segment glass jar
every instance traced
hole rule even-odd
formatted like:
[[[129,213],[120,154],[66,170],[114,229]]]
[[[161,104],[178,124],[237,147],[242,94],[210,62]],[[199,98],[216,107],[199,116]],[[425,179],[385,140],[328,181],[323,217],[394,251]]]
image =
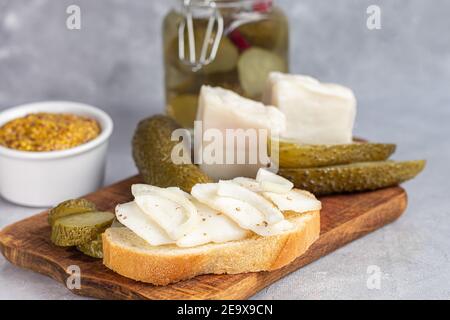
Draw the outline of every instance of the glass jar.
[[[178,2],[177,7],[167,14],[163,26],[165,80],[167,113],[184,127],[192,127],[196,115],[199,91],[202,85],[218,86],[232,90],[241,95],[256,100],[260,99],[268,74],[273,71],[288,72],[289,30],[287,18],[282,11],[273,4],[273,0],[186,0]]]

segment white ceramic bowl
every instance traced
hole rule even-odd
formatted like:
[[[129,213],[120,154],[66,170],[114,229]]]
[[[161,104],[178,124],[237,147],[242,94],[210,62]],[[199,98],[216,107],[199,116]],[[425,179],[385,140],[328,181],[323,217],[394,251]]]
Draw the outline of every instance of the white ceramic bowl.
[[[65,200],[78,197],[97,190],[103,183],[106,161],[106,155],[109,139],[113,130],[113,123],[110,117],[104,112],[94,107],[79,103],[59,101],[28,104],[12,108],[0,113],[0,126],[16,118],[22,117],[28,114],[38,112],[61,113],[70,113],[87,117],[97,120],[102,130],[100,136],[87,143],[68,150],[48,152],[27,152],[14,150],[0,146],[0,194],[7,200],[21,205],[37,207],[49,207]]]

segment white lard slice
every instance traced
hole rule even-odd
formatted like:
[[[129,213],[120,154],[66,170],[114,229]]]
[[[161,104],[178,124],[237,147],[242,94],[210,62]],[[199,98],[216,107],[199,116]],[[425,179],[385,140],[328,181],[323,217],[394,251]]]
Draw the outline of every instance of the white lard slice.
[[[353,136],[353,130],[356,113],[356,99],[354,93],[348,88],[334,84],[321,83],[317,80],[313,78],[305,76],[284,74],[275,72],[270,74],[264,95],[263,102],[277,107],[285,114],[287,121],[286,131],[283,137],[295,140],[304,144],[347,144],[352,142]]]
[[[192,195],[199,201],[216,210],[224,214],[237,223],[241,228],[252,231],[262,236],[269,236],[278,234],[294,228],[292,224],[285,220],[282,220],[276,224],[270,225],[266,219],[265,215],[248,203],[249,202],[232,198],[219,196],[217,194],[219,188],[218,184],[197,184],[191,191]]]
[[[162,245],[169,244],[174,242],[161,227],[139,208],[135,202],[128,202],[130,203],[121,204],[116,207],[116,216],[119,222],[128,228],[140,237],[150,244],[156,246]]]
[[[190,232],[177,241],[177,245],[181,247],[192,247],[206,244],[211,242],[216,243],[222,243],[230,241],[235,241],[244,239],[250,235],[250,232],[241,228],[233,221],[225,215],[220,212],[213,209],[195,200],[193,202],[198,210],[199,216],[199,224]]]
[[[221,179],[228,180],[237,177],[254,177],[259,169],[267,165],[267,145],[260,145],[260,140],[266,141],[272,135],[279,135],[285,130],[286,122],[284,114],[278,109],[272,106],[266,106],[259,102],[244,98],[231,91],[220,88],[214,88],[207,86],[203,86],[200,93],[197,120],[202,122],[203,135],[199,139],[203,141],[203,149],[197,148],[195,151],[198,157],[208,155],[207,148],[215,145],[213,141],[207,141],[207,133],[212,131],[221,133],[224,138],[217,154],[220,154],[220,163],[213,163],[203,158],[200,164],[201,169],[216,181]],[[250,143],[246,143],[242,148],[238,148],[236,138],[226,141],[227,129],[234,129],[237,136],[244,141],[250,136],[248,129],[253,130],[253,136],[257,137],[255,144],[262,150],[254,150],[249,148]],[[235,160],[238,153],[246,155],[246,160],[244,164],[228,163],[226,156],[234,154]],[[256,159],[255,163],[249,163],[252,158]],[[261,133],[260,129],[265,130],[265,134]]]
[[[256,180],[248,178],[236,178],[232,181],[244,187],[253,191],[261,194],[265,198],[270,201],[277,206],[277,208],[283,212],[286,211],[293,211],[297,213],[303,213],[313,211],[321,210],[321,202],[310,195],[308,192],[299,190],[292,190],[284,194],[271,192],[265,192],[261,186]]]
[[[270,171],[266,169],[261,168],[258,172],[256,177],[256,181],[260,184],[262,190],[264,191],[283,194],[287,193],[293,189],[294,185],[292,182],[285,178],[277,175]]]
[[[262,196],[257,193],[250,190],[238,184],[231,181],[219,181],[218,186],[217,195],[243,201],[255,208],[264,215],[265,219],[264,221],[270,225],[280,222],[284,219],[282,212],[269,201],[268,201]]]
[[[197,210],[189,198],[190,196],[177,188],[161,188],[148,185],[132,185],[132,193],[135,197],[135,201],[142,211],[148,215],[174,240],[178,240],[185,234],[191,231],[197,224],[199,220]]]
[[[260,185],[260,183],[255,180],[256,179],[241,177],[239,177],[232,180],[232,181],[254,192],[255,192],[259,193],[263,191]]]
[[[276,193],[270,192],[265,192],[261,194],[266,198],[271,201],[283,212],[288,211],[293,211],[297,213],[304,213],[308,212],[321,210],[321,202],[312,197],[303,191],[297,190],[293,190],[285,194]]]

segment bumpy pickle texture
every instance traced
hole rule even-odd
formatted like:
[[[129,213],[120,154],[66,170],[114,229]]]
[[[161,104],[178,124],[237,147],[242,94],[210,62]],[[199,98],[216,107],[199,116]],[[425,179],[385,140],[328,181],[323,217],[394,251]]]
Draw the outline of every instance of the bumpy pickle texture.
[[[90,201],[85,199],[74,199],[72,200],[68,200],[61,203],[54,208],[49,211],[48,220],[49,223],[52,227],[57,219],[72,215],[79,214],[96,211],[96,205]]]
[[[96,239],[84,244],[78,245],[77,248],[82,253],[91,257],[100,259],[103,258],[103,254],[102,239],[101,235],[99,234]]]
[[[58,246],[68,247],[69,246],[76,246],[84,244],[96,239],[96,237],[110,227],[115,217],[114,213],[106,212],[91,212],[82,214],[73,215],[58,219],[52,227],[52,232],[51,239],[54,244]]]
[[[357,143],[341,145],[303,145],[287,140],[280,140],[278,145],[275,142],[274,146],[279,152],[279,164],[281,168],[308,168],[339,165],[361,162],[385,161],[396,151],[396,145],[392,144],[364,143]]]
[[[212,180],[205,174],[194,164],[175,164],[171,158],[172,150],[179,142],[171,140],[172,133],[181,127],[175,121],[166,116],[159,115],[144,120],[140,122],[136,130],[133,138],[132,147],[133,157],[137,167],[145,183],[155,186],[164,187],[179,187],[186,192],[190,192],[193,186],[198,183],[208,183]],[[185,154],[190,154],[187,149]]]
[[[382,161],[378,162],[355,163],[346,165],[315,168],[297,169],[281,169],[279,174],[293,182],[296,188],[307,190],[317,195],[325,195],[337,193],[345,193],[374,190],[386,187],[394,186],[411,179],[418,175],[424,169],[426,161],[410,161],[404,162]]]

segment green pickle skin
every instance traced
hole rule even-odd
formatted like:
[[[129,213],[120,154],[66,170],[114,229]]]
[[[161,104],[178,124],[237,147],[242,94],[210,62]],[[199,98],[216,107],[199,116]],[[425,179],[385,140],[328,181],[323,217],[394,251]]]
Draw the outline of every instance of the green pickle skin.
[[[61,203],[54,208],[49,211],[48,218],[48,223],[53,226],[57,219],[73,215],[91,212],[96,211],[96,205],[92,202],[88,200],[84,199],[75,199],[71,200],[68,200]]]
[[[335,145],[302,145],[287,141],[280,141],[278,148],[274,147],[279,151],[279,164],[280,168],[293,168],[291,169],[321,167],[363,162],[385,161],[396,151],[396,144],[361,143]]]
[[[401,183],[414,178],[425,168],[426,162],[423,160],[402,162],[388,161],[356,163],[345,165],[334,166],[315,168],[293,169],[281,169],[279,174],[293,182],[296,188],[307,190],[317,195],[326,195],[338,193],[345,193],[367,191],[374,190],[397,185]]]
[[[76,246],[84,244],[96,239],[96,237],[110,227],[115,217],[113,213],[107,212],[90,212],[64,217],[57,220],[52,227],[51,240],[55,245],[65,247]],[[99,214],[103,214],[103,219],[94,216]],[[97,219],[94,223],[91,221]]]
[[[189,193],[193,186],[198,183],[205,183],[212,182],[210,178],[204,173],[194,164],[174,164],[171,159],[171,154],[173,149],[179,142],[175,141],[171,141],[171,136],[174,130],[181,128],[174,120],[167,116],[158,115],[144,120],[140,122],[135,132],[132,143],[132,153],[137,167],[145,183],[156,186],[163,187],[172,187],[176,186]]]
[[[79,245],[78,244],[77,249],[84,254],[93,258],[102,259],[103,257],[103,252],[102,239],[101,234],[99,234],[96,239],[84,244]]]

